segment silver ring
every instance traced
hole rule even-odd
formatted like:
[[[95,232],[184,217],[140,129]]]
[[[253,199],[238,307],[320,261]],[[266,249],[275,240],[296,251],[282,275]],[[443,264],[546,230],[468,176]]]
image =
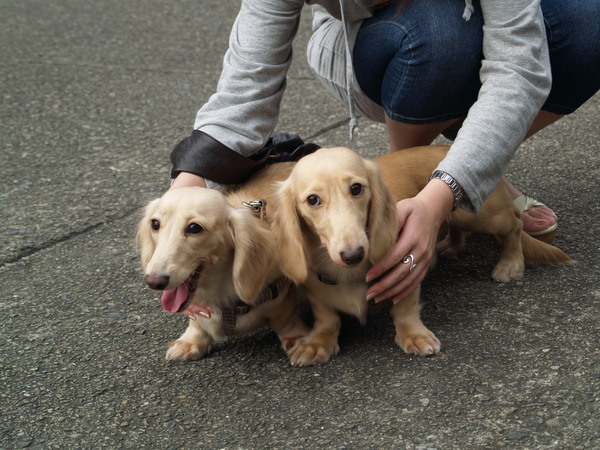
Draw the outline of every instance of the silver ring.
[[[410,263],[409,269],[409,273],[411,273],[417,265],[415,262],[415,259],[413,255],[411,254],[409,254],[405,256],[402,261],[404,264],[408,264]]]

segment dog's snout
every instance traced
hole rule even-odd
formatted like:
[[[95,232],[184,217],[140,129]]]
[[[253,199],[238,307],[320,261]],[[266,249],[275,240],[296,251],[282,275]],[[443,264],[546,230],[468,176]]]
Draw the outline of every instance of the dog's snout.
[[[157,290],[164,290],[169,282],[169,277],[164,275],[154,276],[156,275],[146,275],[145,280],[146,284],[152,289]]]
[[[343,260],[345,264],[350,266],[358,264],[363,260],[364,256],[364,249],[362,246],[352,250],[340,252],[340,256],[342,260]]]

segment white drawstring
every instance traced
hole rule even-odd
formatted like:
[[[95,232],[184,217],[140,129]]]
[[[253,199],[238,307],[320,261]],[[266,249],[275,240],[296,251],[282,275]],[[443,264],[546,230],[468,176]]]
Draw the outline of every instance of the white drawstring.
[[[465,9],[462,17],[465,21],[469,21],[473,12],[474,12],[474,8],[472,4],[472,0],[465,0]]]
[[[346,86],[348,97],[348,104],[350,116],[349,127],[349,135],[350,143],[353,139],[353,134],[358,122],[355,112],[354,101],[354,93],[353,89],[354,81],[354,72],[352,60],[352,55],[350,49],[350,45],[347,20],[346,22],[344,10],[345,10],[345,0],[339,0],[341,19],[342,22],[344,35],[346,52]]]

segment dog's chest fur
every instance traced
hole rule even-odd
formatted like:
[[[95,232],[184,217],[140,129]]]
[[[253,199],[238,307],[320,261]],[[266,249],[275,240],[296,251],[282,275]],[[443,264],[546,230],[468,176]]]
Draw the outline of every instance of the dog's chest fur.
[[[321,303],[357,318],[363,323],[366,319],[368,305],[366,299],[367,284],[365,280],[366,273],[370,267],[367,257],[360,265],[352,267],[342,267],[332,262],[325,248],[321,246],[310,255],[310,268],[308,278],[304,286],[304,290],[309,298],[318,298]]]

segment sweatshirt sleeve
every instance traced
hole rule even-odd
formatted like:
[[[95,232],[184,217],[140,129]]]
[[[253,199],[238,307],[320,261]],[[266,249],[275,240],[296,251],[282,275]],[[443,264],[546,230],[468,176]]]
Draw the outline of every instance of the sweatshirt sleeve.
[[[447,156],[437,168],[448,173],[456,179],[462,187],[466,197],[460,206],[475,213],[500,179],[550,92],[551,80],[550,64],[543,17],[538,0],[480,0],[484,21],[483,58],[480,74],[482,86],[477,100],[470,110]]]
[[[173,163],[173,176],[182,171],[200,174],[204,153],[211,153],[212,160],[224,146],[247,157],[264,146],[275,126],[279,116],[280,104],[286,85],[286,76],[292,60],[292,43],[298,29],[301,10],[304,2],[300,0],[243,0],[229,38],[229,46],[223,60],[223,67],[216,91],[197,113],[193,129],[208,135],[211,139],[192,139],[192,145],[177,146],[171,156]]]

